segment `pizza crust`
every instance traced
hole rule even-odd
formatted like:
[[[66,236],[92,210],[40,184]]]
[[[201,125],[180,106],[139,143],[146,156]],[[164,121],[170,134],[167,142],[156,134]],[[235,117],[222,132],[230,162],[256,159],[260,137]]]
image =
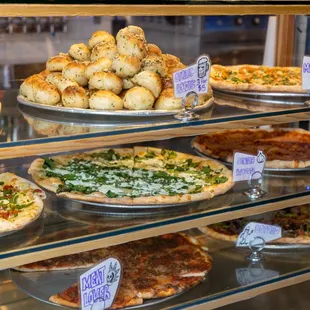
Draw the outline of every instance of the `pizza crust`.
[[[220,233],[209,227],[205,226],[201,227],[199,227],[200,232],[201,231],[208,236],[215,239],[220,240],[232,242],[237,242],[238,238],[239,235],[228,235],[221,233]]]
[[[59,297],[57,293],[56,295],[52,295],[49,299],[49,301],[54,303],[57,304],[73,308],[78,308],[76,309],[80,308],[79,304],[71,302],[70,302]]]

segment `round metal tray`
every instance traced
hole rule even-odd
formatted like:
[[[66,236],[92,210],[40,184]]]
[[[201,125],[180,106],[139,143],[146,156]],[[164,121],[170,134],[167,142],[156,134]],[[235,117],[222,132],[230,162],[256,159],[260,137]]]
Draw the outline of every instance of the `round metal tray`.
[[[310,105],[306,101],[310,100],[310,94],[306,93],[287,93],[281,92],[283,93],[277,92],[253,92],[225,90],[214,89],[214,95],[220,98],[239,101],[242,100],[246,101],[246,102],[254,105],[271,106],[281,108],[289,108],[306,107]]]
[[[276,173],[287,172],[303,172],[310,171],[310,165],[309,167],[301,168],[271,168],[265,167],[264,170],[266,172],[272,172]],[[215,160],[227,166],[232,167],[232,163],[219,159],[211,157],[205,154],[198,150],[192,145],[192,147],[197,154],[202,157],[209,159]],[[192,142],[193,144],[193,139]]]
[[[97,207],[117,208],[121,210],[125,209],[130,210],[138,210],[155,209],[170,208],[174,207],[187,205],[194,202],[188,202],[176,204],[154,204],[140,205],[134,204],[132,205],[120,204],[102,203],[79,200],[72,199],[72,201],[74,201],[80,203],[84,205],[89,205]]]
[[[60,106],[55,106],[47,105],[36,103],[29,101],[25,96],[19,95],[16,100],[21,104],[32,107],[49,111],[63,112],[78,115],[91,115],[114,116],[137,117],[153,117],[168,116],[172,116],[180,112],[180,110],[172,110],[170,111],[166,110],[140,110],[136,111],[132,110],[118,110],[114,111],[110,110],[95,110],[91,109],[71,108]],[[212,96],[205,104],[200,106],[196,106],[192,111],[198,112],[203,110],[211,106],[214,102],[214,98]]]
[[[10,275],[13,282],[23,291],[30,296],[42,302],[47,303],[51,305],[58,306],[64,308],[68,308],[54,303],[49,301],[49,297],[57,293],[65,290],[78,280],[78,278],[81,274],[87,270],[81,269],[79,270],[53,271],[45,272],[29,272],[25,273],[13,270],[10,270]],[[158,304],[169,300],[187,292],[188,290],[176,295],[164,298],[149,300],[145,300],[143,304],[137,306],[127,307],[122,309],[137,309]]]

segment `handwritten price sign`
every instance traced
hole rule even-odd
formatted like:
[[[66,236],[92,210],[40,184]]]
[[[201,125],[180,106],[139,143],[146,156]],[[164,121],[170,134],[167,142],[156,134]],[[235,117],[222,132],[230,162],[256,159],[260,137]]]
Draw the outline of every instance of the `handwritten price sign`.
[[[118,259],[113,258],[109,258],[97,265],[81,275],[79,283],[80,284],[81,304],[81,310],[101,310],[109,308],[113,302],[119,286],[122,268],[120,263]]]
[[[247,247],[251,245],[251,242],[253,242],[257,237],[261,238],[266,242],[267,242],[278,239],[282,236],[282,232],[281,227],[274,225],[270,225],[259,223],[254,222],[250,222],[250,223],[246,225],[241,234],[239,235],[236,246],[239,247]]]
[[[174,73],[173,74],[174,94],[176,98],[183,98],[188,93],[192,91],[196,92],[198,94],[208,93],[208,86],[210,69],[211,63],[208,55],[203,55],[198,58],[194,64],[186,68],[181,70]]]
[[[266,157],[262,151],[259,151],[257,155],[251,155],[243,153],[237,152],[234,153],[233,170],[233,180],[234,182],[238,181],[242,181],[261,178],[261,174],[253,174],[256,172],[260,172],[262,175],[266,161]]]
[[[302,88],[308,90],[310,90],[310,56],[304,56],[303,60],[302,69]]]

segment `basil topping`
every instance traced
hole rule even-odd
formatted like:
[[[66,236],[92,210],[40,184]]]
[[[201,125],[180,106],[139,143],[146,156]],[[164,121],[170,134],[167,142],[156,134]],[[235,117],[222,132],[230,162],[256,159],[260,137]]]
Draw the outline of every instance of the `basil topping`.
[[[112,149],[107,151],[98,153],[91,154],[90,156],[98,159],[95,163],[89,160],[74,158],[68,163],[64,165],[53,160],[46,158],[42,167],[47,177],[57,177],[64,183],[58,186],[57,193],[66,192],[80,192],[86,194],[90,194],[96,192],[104,193],[108,198],[125,197],[132,197],[162,195],[176,195],[190,193],[198,193],[202,191],[205,186],[216,184],[224,183],[229,179],[221,174],[223,170],[212,170],[210,166],[206,166],[199,169],[195,169],[202,163],[189,158],[182,162],[166,163],[165,167],[169,171],[155,170],[150,170],[139,168],[133,168],[121,166],[107,167],[100,159],[109,161],[119,159],[122,157]],[[157,154],[153,151],[148,151],[143,157],[135,156],[134,161],[138,162],[147,159],[156,158]],[[162,150],[161,155],[168,159],[172,159],[177,157],[177,152],[166,150]]]

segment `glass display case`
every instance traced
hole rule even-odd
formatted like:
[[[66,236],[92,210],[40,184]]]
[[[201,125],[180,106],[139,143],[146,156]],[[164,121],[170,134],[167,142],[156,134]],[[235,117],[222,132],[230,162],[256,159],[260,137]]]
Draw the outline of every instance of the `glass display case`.
[[[310,95],[301,88],[300,67],[308,46],[307,23],[310,6],[306,1],[239,1],[150,1],[143,3],[98,1],[73,3],[29,1],[24,3],[6,1],[0,8],[0,157],[0,218],[4,221],[19,217],[21,209],[26,210],[33,202],[19,203],[13,187],[5,187],[1,174],[9,172],[41,186],[46,194],[43,210],[24,226],[5,231],[0,221],[0,309],[56,309],[58,305],[49,297],[70,287],[82,273],[80,269],[53,270],[20,272],[15,267],[44,260],[47,267],[55,259],[68,255],[70,261],[80,257],[73,254],[122,245],[129,247],[136,241],[163,235],[181,233],[194,240],[192,245],[209,253],[212,258],[212,268],[197,286],[182,289],[168,297],[152,299],[145,298],[139,307],[147,309],[240,309],[255,301],[254,297],[297,285],[308,287],[310,276],[309,246],[310,194],[310,103]],[[268,79],[276,66],[276,87],[295,73],[282,68],[297,66],[297,82],[286,81],[284,86],[296,86],[295,90],[260,90],[217,87],[211,72],[208,94],[197,96],[197,105],[185,106],[173,93],[173,74],[193,63],[201,54],[209,54],[212,64],[237,65],[253,78],[253,68],[268,66]],[[200,228],[223,222],[237,225],[238,235],[243,231],[240,223],[253,222],[280,224],[284,235],[291,238],[288,242],[263,244],[263,260],[252,261],[245,258],[256,249],[235,247],[236,240],[223,240],[207,234]],[[252,180],[233,183],[230,172],[235,164],[226,156],[210,154],[212,143],[228,152],[221,143],[228,143],[231,155],[236,151],[250,153],[244,144],[267,153],[267,162],[258,187]],[[221,133],[226,139],[206,141],[204,150],[195,148],[194,137]],[[84,84],[79,73],[66,71],[68,64],[75,64],[74,70],[82,70],[84,79],[89,67],[103,58],[107,60],[88,75]],[[283,135],[257,139],[253,136],[234,137],[235,132],[243,133],[248,128],[247,134],[260,131],[266,133],[279,132]],[[104,191],[110,171],[116,171],[121,180],[113,183],[113,190]],[[149,108],[131,108],[136,104],[146,104],[141,93],[128,96],[133,89],[142,91],[152,102]],[[290,214],[286,218],[298,218],[298,230],[286,222],[272,221],[286,213]],[[129,157],[110,150],[95,156],[100,148],[113,149],[121,148],[133,153]],[[142,166],[138,145],[148,150],[143,159],[159,161]],[[263,191],[261,196],[251,198],[245,194],[252,186]],[[73,46],[78,43],[88,56],[84,60],[74,53]],[[69,161],[62,158],[72,158],[74,163],[87,162],[63,173]],[[143,202],[154,196],[165,196],[168,202]],[[193,121],[180,116],[184,110],[197,116]],[[142,177],[135,175],[147,171],[151,177],[141,185]],[[123,108],[101,108],[114,100]],[[32,172],[38,159],[43,157],[38,175]],[[307,290],[302,289],[299,298],[307,305]],[[137,26],[130,35],[122,30],[130,25]],[[228,181],[232,184],[221,192],[216,189]],[[87,99],[87,106],[76,106],[83,96]],[[152,57],[163,62],[163,66],[149,62]],[[124,172],[129,174],[130,185],[122,185],[125,181]],[[48,59],[55,59],[56,55],[62,59],[46,65]],[[164,108],[157,108],[160,100],[167,100]],[[189,258],[185,256],[178,260],[176,264],[185,263]],[[52,69],[63,61],[67,63],[60,69]],[[91,38],[95,43],[89,40],[95,31],[105,32]],[[299,233],[303,242],[292,241]],[[60,97],[52,104],[50,94]],[[95,95],[102,96],[99,109]],[[194,195],[209,192],[200,200]],[[73,171],[82,178],[69,178]],[[36,83],[26,85],[31,75]],[[119,166],[112,166],[122,160],[130,160]],[[174,197],[192,197],[183,202]],[[97,46],[104,43],[109,47],[100,50]],[[95,192],[96,199],[84,199]],[[113,84],[105,84],[111,74]],[[125,74],[126,66],[135,71]],[[125,188],[121,195],[112,192]],[[53,156],[63,156],[59,163]],[[116,203],[114,198],[124,198],[128,198]],[[219,168],[211,168],[215,160]],[[77,152],[87,155],[74,157]],[[177,108],[166,107],[177,103]],[[186,187],[178,188],[179,181]],[[93,182],[92,188],[84,182]],[[33,193],[42,193],[39,187]],[[126,257],[120,258],[126,266]],[[240,83],[251,85],[249,80]],[[154,183],[161,188],[154,190]],[[52,185],[45,183],[48,177]],[[133,192],[139,186],[140,193]],[[113,40],[107,43],[99,40]],[[160,181],[154,181],[155,174]]]

